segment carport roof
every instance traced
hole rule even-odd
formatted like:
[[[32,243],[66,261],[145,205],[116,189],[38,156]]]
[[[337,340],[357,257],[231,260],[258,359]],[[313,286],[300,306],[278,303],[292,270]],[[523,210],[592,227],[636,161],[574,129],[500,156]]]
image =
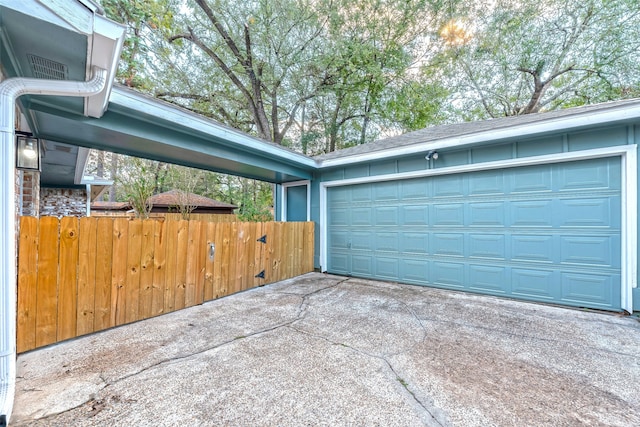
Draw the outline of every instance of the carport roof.
[[[37,120],[38,136],[47,140],[62,141],[79,146],[104,150],[192,167],[237,175],[277,183],[310,178],[315,165],[313,160],[286,148],[251,136],[171,104],[134,91],[122,86],[113,86],[107,110],[101,118],[93,118],[67,112],[43,104],[31,103],[31,114]]]

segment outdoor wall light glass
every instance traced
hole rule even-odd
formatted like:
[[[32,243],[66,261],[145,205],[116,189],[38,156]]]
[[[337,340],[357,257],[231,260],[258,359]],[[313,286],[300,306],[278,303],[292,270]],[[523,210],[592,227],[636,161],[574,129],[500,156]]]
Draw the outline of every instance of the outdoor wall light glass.
[[[16,168],[32,170],[40,170],[40,140],[27,134],[16,134]]]
[[[432,160],[430,159],[436,160],[438,159],[439,155],[437,151],[435,150],[429,150],[425,157],[426,160]]]

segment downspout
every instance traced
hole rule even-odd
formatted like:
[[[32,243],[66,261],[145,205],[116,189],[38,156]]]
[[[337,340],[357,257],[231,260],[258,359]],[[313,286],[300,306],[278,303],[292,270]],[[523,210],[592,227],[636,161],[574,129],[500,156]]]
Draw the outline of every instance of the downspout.
[[[15,167],[15,146],[14,135],[16,99],[24,94],[43,95],[72,96],[84,97],[100,93],[106,86],[107,71],[94,66],[92,79],[86,82],[36,79],[28,78],[10,78],[0,83],[0,222],[1,236],[4,241],[0,245],[0,337],[0,427],[6,426],[10,419],[15,391],[16,359],[16,337],[17,273],[16,238],[10,237],[16,235],[15,188],[16,184]]]

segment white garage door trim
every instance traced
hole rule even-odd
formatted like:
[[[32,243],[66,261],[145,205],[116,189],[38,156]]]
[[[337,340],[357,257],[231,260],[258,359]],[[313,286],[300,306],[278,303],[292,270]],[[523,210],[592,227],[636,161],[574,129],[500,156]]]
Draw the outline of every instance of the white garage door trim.
[[[622,186],[621,207],[621,308],[632,313],[632,289],[637,287],[637,148],[635,144],[564,153],[513,159],[443,168],[356,178],[330,181],[320,183],[320,267],[323,272],[327,270],[327,244],[328,240],[327,217],[327,189],[333,187],[416,178],[441,175],[544,164],[567,162],[621,156]]]

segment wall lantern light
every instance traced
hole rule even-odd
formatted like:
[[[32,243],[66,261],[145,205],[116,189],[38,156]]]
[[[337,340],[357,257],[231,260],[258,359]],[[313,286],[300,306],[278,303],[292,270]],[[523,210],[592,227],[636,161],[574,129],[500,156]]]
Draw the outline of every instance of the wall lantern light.
[[[40,170],[40,140],[29,134],[20,134],[16,133],[16,168],[31,170]]]

